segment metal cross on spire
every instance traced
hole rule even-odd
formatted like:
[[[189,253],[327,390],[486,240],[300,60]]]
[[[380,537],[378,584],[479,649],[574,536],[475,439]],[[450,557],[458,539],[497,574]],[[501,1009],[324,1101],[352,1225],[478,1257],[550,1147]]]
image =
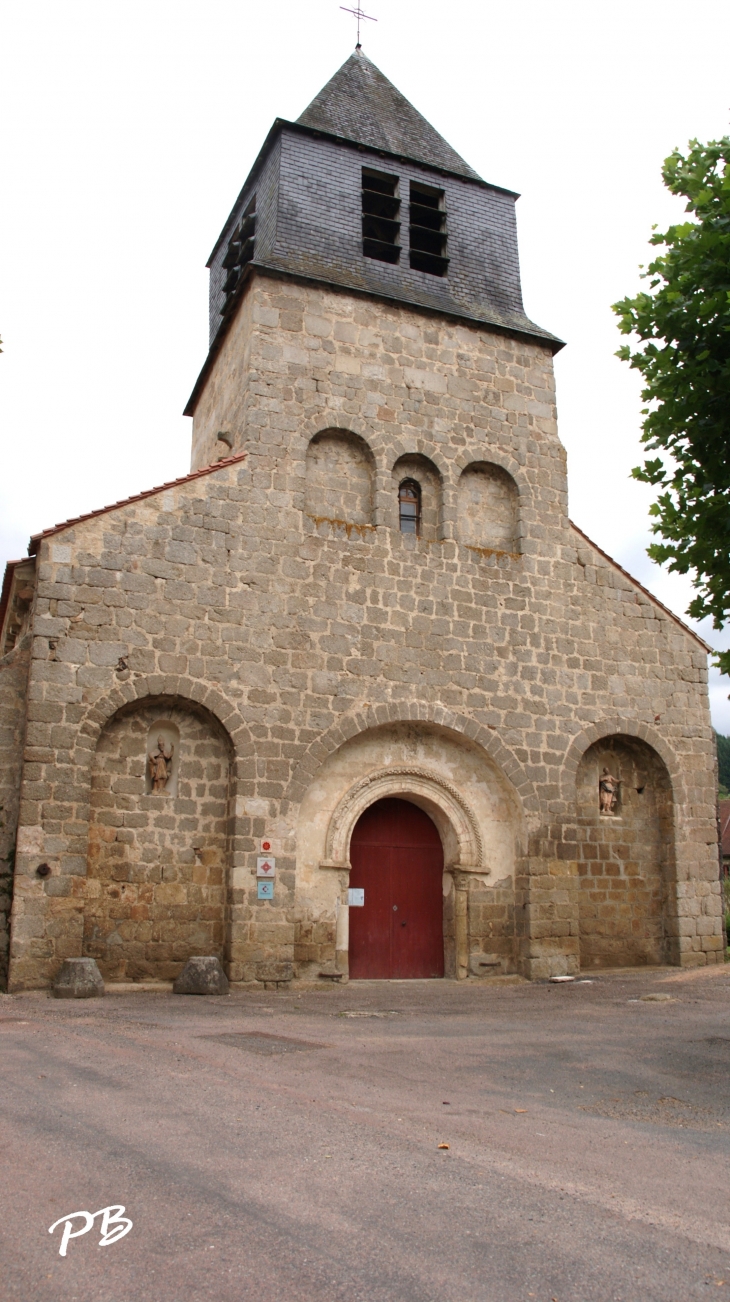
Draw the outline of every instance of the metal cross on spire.
[[[348,12],[355,16],[357,21],[357,40],[356,49],[361,49],[360,36],[360,26],[361,20],[377,21],[377,19],[366,14],[358,4],[355,8],[349,8],[345,6],[339,6],[343,11]]]

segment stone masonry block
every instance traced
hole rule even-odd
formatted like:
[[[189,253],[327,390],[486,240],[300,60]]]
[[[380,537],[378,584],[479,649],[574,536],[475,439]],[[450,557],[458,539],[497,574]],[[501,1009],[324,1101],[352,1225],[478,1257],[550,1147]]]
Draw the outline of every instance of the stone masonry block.
[[[56,998],[70,998],[77,999],[104,996],[104,981],[94,958],[66,958],[53,984],[53,993]]]

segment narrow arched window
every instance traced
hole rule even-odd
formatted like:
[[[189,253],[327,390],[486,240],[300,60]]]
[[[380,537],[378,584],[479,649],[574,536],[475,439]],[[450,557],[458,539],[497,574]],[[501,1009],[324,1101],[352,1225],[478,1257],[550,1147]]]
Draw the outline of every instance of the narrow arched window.
[[[401,532],[419,534],[421,517],[421,492],[420,485],[414,479],[407,479],[401,482],[398,493],[399,507],[399,526]]]

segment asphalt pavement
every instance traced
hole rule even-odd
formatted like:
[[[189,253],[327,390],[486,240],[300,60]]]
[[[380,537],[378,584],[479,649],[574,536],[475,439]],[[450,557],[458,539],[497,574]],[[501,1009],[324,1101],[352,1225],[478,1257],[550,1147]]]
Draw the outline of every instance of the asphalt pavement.
[[[667,969],[603,973],[575,983],[356,982],[307,990],[238,991],[221,998],[137,992],[84,1001],[59,1001],[40,993],[0,997],[0,1298],[5,1302],[536,1302],[673,1302],[730,1297],[729,1153],[730,1149],[730,967],[685,973]]]

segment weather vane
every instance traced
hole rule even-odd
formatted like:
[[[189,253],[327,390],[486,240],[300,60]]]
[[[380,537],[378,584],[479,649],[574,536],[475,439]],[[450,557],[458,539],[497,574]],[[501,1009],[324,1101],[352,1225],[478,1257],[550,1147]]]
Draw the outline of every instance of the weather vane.
[[[348,12],[355,16],[357,21],[357,40],[356,49],[361,49],[360,38],[360,26],[361,20],[377,21],[378,20],[366,14],[358,4],[355,8],[349,8],[345,6],[339,6],[343,11]]]

